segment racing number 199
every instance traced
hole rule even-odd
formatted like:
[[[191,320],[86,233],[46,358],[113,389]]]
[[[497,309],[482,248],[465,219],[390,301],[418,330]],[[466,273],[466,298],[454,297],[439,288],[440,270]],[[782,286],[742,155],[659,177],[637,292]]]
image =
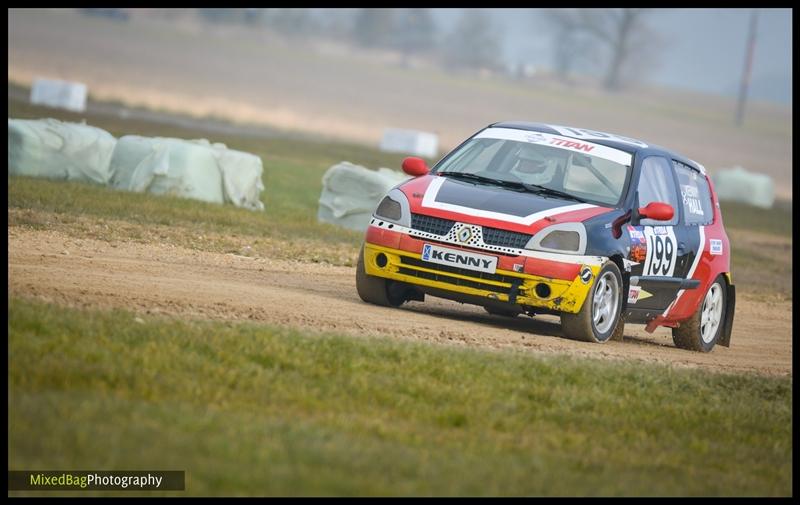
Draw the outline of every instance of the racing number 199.
[[[673,275],[676,260],[675,249],[675,240],[672,233],[664,234],[656,234],[652,233],[645,233],[648,243],[648,251],[645,271],[644,275],[649,276],[669,276]]]

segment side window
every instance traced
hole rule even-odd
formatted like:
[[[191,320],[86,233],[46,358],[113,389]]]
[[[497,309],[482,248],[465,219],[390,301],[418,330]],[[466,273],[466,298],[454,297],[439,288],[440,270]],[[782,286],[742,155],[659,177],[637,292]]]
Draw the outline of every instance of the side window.
[[[673,219],[669,222],[649,219],[642,219],[639,224],[656,226],[671,225],[677,224],[679,213],[678,200],[671,165],[666,159],[659,156],[651,156],[643,160],[637,189],[639,194],[639,206],[643,207],[652,202],[662,202],[670,204],[675,211]]]
[[[708,182],[704,176],[690,167],[676,161],[673,161],[678,178],[680,194],[684,211],[684,219],[686,224],[695,225],[700,225],[711,224],[713,221],[713,211]]]

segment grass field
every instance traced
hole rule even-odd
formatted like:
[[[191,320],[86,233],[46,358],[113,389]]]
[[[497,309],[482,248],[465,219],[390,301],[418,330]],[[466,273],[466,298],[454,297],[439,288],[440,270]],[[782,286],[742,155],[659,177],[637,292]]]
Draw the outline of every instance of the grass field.
[[[275,327],[138,317],[125,311],[81,311],[18,299],[9,301],[9,463],[12,468],[181,469],[187,472],[188,495],[791,495],[792,441],[791,380],[714,374],[662,367],[559,357],[534,357],[522,353],[490,352],[329,335],[312,337]]]

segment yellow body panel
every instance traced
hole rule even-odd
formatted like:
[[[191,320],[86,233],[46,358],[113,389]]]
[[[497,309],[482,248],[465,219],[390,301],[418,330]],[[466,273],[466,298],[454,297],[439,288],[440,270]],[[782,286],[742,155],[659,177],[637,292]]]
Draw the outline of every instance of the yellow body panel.
[[[402,263],[401,256],[421,261],[421,254],[364,243],[364,266],[367,274],[417,285],[508,302],[510,294],[477,287],[453,284],[459,280],[476,282],[488,286],[496,286],[506,291],[511,289],[512,283],[489,279],[480,279],[480,271],[470,275],[468,270],[462,270],[465,274],[450,272],[439,269],[437,264],[431,263],[424,266]],[[495,274],[513,278],[519,278],[520,282],[515,303],[526,306],[542,307],[558,311],[573,313],[579,312],[600,269],[598,266],[586,265],[592,272],[592,279],[587,283],[582,282],[579,276],[570,281],[498,269]],[[435,274],[450,280],[450,282],[419,277],[415,275],[401,272],[401,268],[420,273]],[[539,297],[535,291],[535,286],[541,283],[547,285],[551,291],[546,298]],[[376,259],[381,252],[387,260],[383,267],[379,266]]]

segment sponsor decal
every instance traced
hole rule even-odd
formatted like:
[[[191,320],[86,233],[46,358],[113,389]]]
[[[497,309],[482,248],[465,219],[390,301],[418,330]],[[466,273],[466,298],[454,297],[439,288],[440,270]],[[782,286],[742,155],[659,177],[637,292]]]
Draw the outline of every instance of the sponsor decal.
[[[547,139],[543,134],[535,132],[530,132],[525,135],[526,140],[530,142],[537,143],[546,143]]]
[[[723,252],[723,247],[721,239],[710,239],[710,254],[715,255],[721,255]]]
[[[677,241],[672,227],[658,227],[644,226],[644,232],[647,243],[647,252],[643,276],[673,276],[677,258]],[[660,234],[655,231],[657,227],[663,229]]]
[[[581,280],[584,284],[588,284],[590,281],[592,277],[592,273],[591,269],[585,266],[584,266],[580,273],[580,276]]]
[[[473,270],[490,273],[496,273],[497,257],[446,248],[429,244],[423,244],[422,260],[423,261]]]
[[[630,286],[628,296],[628,304],[636,304],[640,300],[648,298],[653,295],[640,287],[642,286]]]
[[[645,244],[636,244],[631,246],[630,251],[630,257],[632,261],[638,264],[644,262],[646,258],[647,254],[647,248]]]
[[[551,145],[559,146],[582,151],[587,152],[591,152],[594,147],[594,145],[579,142],[575,141],[571,141],[566,139],[553,138],[550,142]]]
[[[623,258],[623,262],[624,268],[626,272],[630,272],[632,267],[639,264],[638,262],[631,261],[627,259]]]
[[[628,296],[627,303],[631,304],[635,304],[638,300],[639,295],[641,290],[641,286],[630,286]]]
[[[696,186],[688,185],[681,185],[681,192],[684,208],[690,213],[696,215],[703,216],[704,214],[700,200],[699,190]]]
[[[645,238],[643,232],[630,225],[629,224],[628,229],[632,244],[633,243],[645,243]]]
[[[524,271],[524,265],[522,264],[514,264],[513,266],[513,270],[516,272],[521,273]]]
[[[628,229],[630,240],[629,256],[633,263],[636,264],[643,263],[647,256],[647,242],[642,229],[638,229],[632,225],[628,225]]]
[[[649,298],[654,295],[648,291],[646,291],[640,286],[631,286],[628,292],[628,303],[634,304],[640,300],[644,300],[645,298]]]

